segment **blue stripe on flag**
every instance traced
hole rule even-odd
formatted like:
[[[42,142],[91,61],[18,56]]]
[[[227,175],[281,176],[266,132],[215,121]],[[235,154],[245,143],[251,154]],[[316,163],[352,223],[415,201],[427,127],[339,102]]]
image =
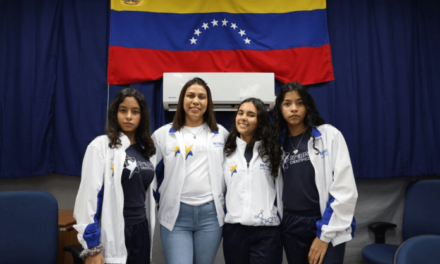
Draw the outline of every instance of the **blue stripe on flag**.
[[[142,48],[175,51],[216,50],[235,50],[239,49],[262,50],[287,49],[299,47],[319,47],[329,42],[327,32],[326,9],[309,11],[300,11],[276,14],[241,14],[219,13],[180,14],[121,11],[111,11],[111,22],[110,45],[134,48]],[[209,28],[203,29],[203,23],[207,23]],[[236,26],[235,30],[231,27],[233,22]],[[227,21],[227,25],[223,26],[223,21]],[[215,19],[218,26],[213,25]]]

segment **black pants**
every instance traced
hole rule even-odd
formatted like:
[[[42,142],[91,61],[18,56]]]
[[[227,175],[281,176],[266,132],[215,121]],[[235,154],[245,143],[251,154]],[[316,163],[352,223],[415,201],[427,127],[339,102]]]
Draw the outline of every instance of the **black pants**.
[[[134,225],[125,227],[125,243],[128,255],[126,264],[150,264],[150,241],[148,220],[146,219],[145,221],[139,224]]]
[[[223,227],[223,249],[225,261],[226,264],[245,264],[249,263],[252,264],[256,263],[261,264],[281,264],[282,260],[282,247],[280,227],[278,226],[246,226],[238,224],[225,224]]]
[[[316,222],[322,218],[320,217],[312,217],[298,216],[285,211],[283,217],[281,225],[282,231],[282,240],[287,259],[289,264],[308,264],[308,255],[312,244],[317,235],[317,231]],[[343,262],[345,250],[345,243],[340,244],[335,247],[329,242],[328,248],[323,261],[323,264],[342,264]]]

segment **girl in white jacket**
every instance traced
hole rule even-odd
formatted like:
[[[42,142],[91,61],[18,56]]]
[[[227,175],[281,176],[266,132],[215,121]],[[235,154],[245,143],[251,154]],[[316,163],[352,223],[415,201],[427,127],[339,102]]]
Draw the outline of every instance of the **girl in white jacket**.
[[[222,176],[223,150],[224,143],[228,133],[224,128],[216,123],[210,89],[202,79],[194,78],[186,83],[182,89],[173,122],[156,130],[152,136],[156,146],[156,153],[155,157],[157,162],[163,161],[165,175],[161,176],[158,172],[158,186],[156,190],[156,197],[159,201],[159,219],[162,245],[166,264],[192,264],[194,259],[196,264],[208,264],[213,263],[220,243],[224,216],[223,206],[224,202],[223,190],[224,186],[224,180]]]
[[[276,159],[270,139],[270,129],[268,112],[263,102],[259,99],[249,98],[241,103],[235,117],[235,121],[231,128],[231,132],[225,145],[226,158],[223,167],[225,181],[227,189],[226,194],[226,211],[225,224],[223,230],[223,250],[226,264],[236,263],[238,264],[257,263],[277,264],[282,262],[282,247],[280,225],[282,213],[282,203],[277,203],[281,198],[282,182],[278,176],[279,169],[271,166],[271,161]]]
[[[352,239],[355,228],[354,210],[357,198],[357,192],[348,149],[342,134],[332,126],[324,123],[307,88],[299,83],[293,82],[282,86],[277,96],[274,111],[274,118],[273,133],[276,140],[280,139],[282,148],[278,148],[283,156],[282,162],[284,185],[283,196],[284,212],[281,226],[283,242],[288,262],[302,264],[343,263],[345,247],[345,242]],[[281,160],[274,165],[279,166]]]
[[[90,143],[85,154],[82,169],[80,186],[76,200],[74,214],[77,223],[74,227],[78,232],[78,239],[84,249],[81,255],[85,260],[85,264],[96,263],[149,263],[154,226],[155,216],[154,200],[152,196],[151,184],[154,179],[154,168],[149,159],[155,151],[154,143],[150,136],[149,111],[144,96],[138,90],[127,88],[120,91],[114,98],[109,107],[106,128],[106,135],[99,136]]]

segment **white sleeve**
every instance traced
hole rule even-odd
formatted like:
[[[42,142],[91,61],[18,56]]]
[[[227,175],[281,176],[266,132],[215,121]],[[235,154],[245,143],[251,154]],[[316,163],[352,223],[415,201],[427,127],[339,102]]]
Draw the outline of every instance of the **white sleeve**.
[[[157,165],[163,158],[162,150],[161,149],[162,145],[160,141],[160,129],[153,133],[152,138],[153,141],[155,146],[156,151],[152,157],[151,156],[150,160],[153,164],[155,168]]]
[[[91,248],[100,245],[100,235],[101,237],[100,225],[104,187],[105,158],[97,147],[90,144],[87,148],[82,165],[81,181],[76,200],[74,210],[74,217],[76,220],[76,225],[73,226],[78,232],[78,239],[84,249]]]
[[[343,232],[351,229],[355,207],[358,195],[353,172],[350,158],[348,148],[342,134],[338,131],[335,135],[332,145],[331,161],[333,172],[333,180],[329,191],[330,197],[323,215],[322,219],[317,222],[318,230],[318,236],[322,241],[329,242],[335,237],[337,232]],[[333,241],[334,247],[338,244]],[[352,234],[346,234],[347,236]]]

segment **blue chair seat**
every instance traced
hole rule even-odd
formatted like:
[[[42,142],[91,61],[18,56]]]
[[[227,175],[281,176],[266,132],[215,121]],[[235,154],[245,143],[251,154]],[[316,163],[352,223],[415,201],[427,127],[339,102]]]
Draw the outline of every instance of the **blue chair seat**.
[[[395,262],[393,263],[400,264],[425,263],[440,263],[440,236],[436,235],[425,235],[411,238],[405,241],[398,249],[395,256]]]
[[[362,255],[363,257],[368,263],[385,264],[393,263],[395,253],[398,248],[398,245],[382,244],[372,244],[365,246],[362,251]]]

